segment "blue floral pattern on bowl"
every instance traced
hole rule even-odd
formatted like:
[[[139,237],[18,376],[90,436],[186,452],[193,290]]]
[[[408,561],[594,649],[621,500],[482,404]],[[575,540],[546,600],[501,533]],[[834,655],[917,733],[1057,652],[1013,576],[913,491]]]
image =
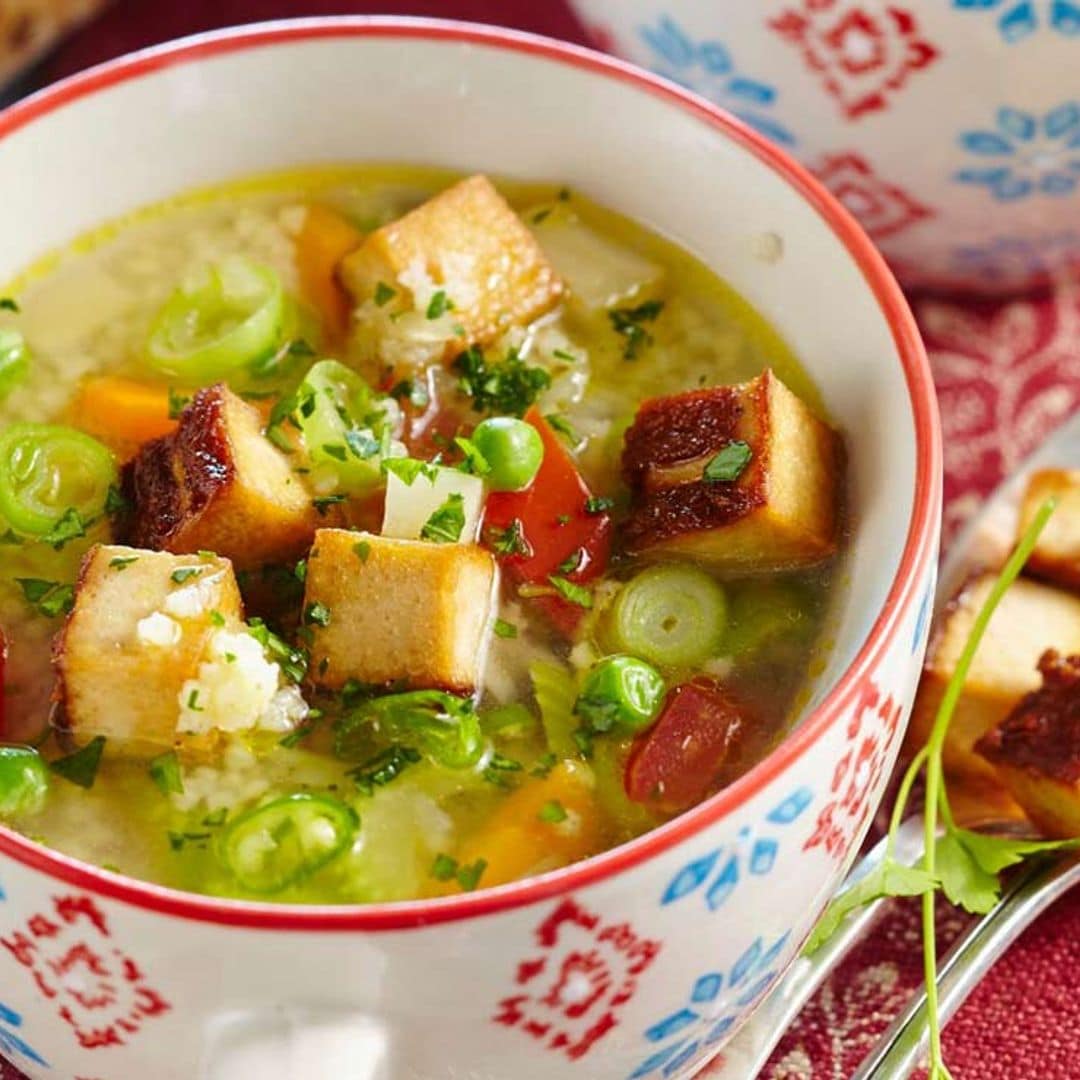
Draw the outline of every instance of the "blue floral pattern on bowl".
[[[953,7],[961,10],[993,13],[996,17],[996,26],[1003,40],[1009,44],[1017,44],[1029,38],[1041,29],[1047,29],[1064,36],[1071,37],[1080,35],[1080,4],[1071,0],[952,0]]]
[[[713,913],[725,905],[743,880],[749,876],[760,877],[772,872],[780,847],[778,832],[798,820],[814,800],[809,787],[799,787],[767,814],[762,825],[755,829],[743,828],[734,844],[718,847],[697,857],[682,867],[670,880],[660,900],[661,907],[676,903],[703,890],[702,897],[708,910]]]
[[[716,102],[762,134],[785,146],[793,146],[797,140],[793,134],[768,112],[775,104],[778,96],[775,87],[738,71],[728,48],[717,39],[695,42],[675,20],[666,15],[659,18],[655,25],[639,27],[638,33],[650,51],[652,70]]]
[[[777,963],[790,935],[785,933],[767,945],[760,936],[742,954],[728,972],[708,969],[693,981],[686,1002],[651,1025],[644,1033],[645,1042],[655,1045],[627,1080],[638,1080],[654,1076],[669,1077],[678,1073],[701,1052],[721,1042],[771,986],[779,974]]]
[[[1059,197],[1072,194],[1076,190],[1080,173],[1080,104],[1068,101],[1052,109],[1043,116],[1012,107],[1000,107],[992,127],[961,132],[958,140],[962,148],[986,164],[971,165],[955,173],[953,178],[961,183],[984,187],[999,201],[1014,201],[1038,195]]]

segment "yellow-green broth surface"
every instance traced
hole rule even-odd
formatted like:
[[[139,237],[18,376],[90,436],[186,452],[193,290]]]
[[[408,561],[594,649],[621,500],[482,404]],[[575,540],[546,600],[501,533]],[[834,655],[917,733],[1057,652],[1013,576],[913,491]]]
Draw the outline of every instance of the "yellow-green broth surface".
[[[305,694],[324,714],[301,739],[237,735],[206,748],[180,752],[183,793],[164,794],[150,774],[147,755],[110,743],[89,790],[53,774],[43,808],[9,821],[32,839],[86,861],[168,886],[216,895],[265,897],[241,884],[220,857],[220,836],[240,813],[275,797],[297,792],[328,794],[354,808],[360,824],[348,849],[311,874],[272,891],[271,899],[294,902],[370,902],[439,895],[493,882],[456,871],[499,860],[500,844],[534,845],[513,876],[538,873],[625,841],[663,822],[671,812],[629,801],[621,772],[632,740],[618,734],[596,739],[588,759],[574,753],[565,767],[554,760],[530,680],[530,664],[552,664],[570,688],[605,650],[602,612],[640,563],[616,553],[576,641],[563,637],[504,580],[497,616],[516,633],[493,636],[477,705],[482,719],[499,706],[521,705],[518,721],[485,736],[490,744],[480,767],[458,770],[416,760],[389,782],[359,785],[349,771],[381,747],[378,739],[345,761],[334,754],[334,727],[343,703]],[[313,202],[336,210],[365,233],[400,216],[457,179],[449,173],[410,167],[359,166],[295,171],[184,195],[95,230],[0,289],[20,310],[0,310],[0,325],[20,329],[34,354],[29,377],[0,402],[0,425],[43,420],[81,426],[74,403],[83,380],[106,372],[167,386],[145,363],[146,340],[155,315],[185,275],[227,256],[241,254],[275,270],[291,297],[301,292],[296,257],[297,220]],[[744,382],[769,367],[819,414],[818,394],[785,342],[743,299],[694,257],[654,233],[553,184],[497,183],[500,190],[538,235],[559,219],[583,222],[606,243],[654,266],[654,276],[620,303],[661,300],[664,308],[646,327],[649,339],[631,361],[606,312],[587,311],[571,300],[508,340],[552,378],[537,404],[571,430],[576,461],[591,490],[623,501],[619,467],[622,434],[643,399],[697,387]],[[738,760],[718,772],[714,788],[730,782],[782,739],[823,662],[823,626],[836,576],[832,560],[805,571],[725,582],[729,629],[703,670],[733,686],[759,721]],[[60,549],[0,537],[0,620],[9,648],[5,674],[5,742],[37,745],[47,760],[68,754],[75,744],[52,726],[50,642],[61,623],[33,609],[16,578],[74,583],[80,560],[92,543],[110,538],[106,520]],[[531,804],[521,793],[564,767],[585,778],[594,794],[596,820],[583,827],[572,809]],[[309,308],[298,305],[300,329],[316,355],[350,358]],[[233,384],[261,403],[291,389],[303,365],[258,382],[244,376]],[[588,838],[582,845],[557,839],[583,828]],[[503,827],[515,804],[528,818]],[[671,683],[695,672],[663,671]]]

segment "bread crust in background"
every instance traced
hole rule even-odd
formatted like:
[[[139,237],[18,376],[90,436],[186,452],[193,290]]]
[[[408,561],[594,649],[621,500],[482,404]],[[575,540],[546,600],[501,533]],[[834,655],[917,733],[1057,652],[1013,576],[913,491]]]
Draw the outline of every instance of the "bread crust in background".
[[[37,59],[69,33],[103,10],[110,0],[0,0],[0,88],[32,65]]]

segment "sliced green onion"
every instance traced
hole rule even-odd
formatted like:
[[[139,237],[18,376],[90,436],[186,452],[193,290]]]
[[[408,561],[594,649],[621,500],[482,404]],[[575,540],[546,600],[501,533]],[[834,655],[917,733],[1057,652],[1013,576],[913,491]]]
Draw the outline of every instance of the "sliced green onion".
[[[0,816],[6,817],[36,813],[42,808],[48,791],[49,777],[45,762],[37,751],[29,747],[13,746],[0,747]]]
[[[111,452],[95,439],[71,428],[37,423],[16,423],[0,432],[0,518],[16,531],[30,536],[45,537],[66,517],[77,515],[82,522],[88,522],[104,512],[111,488],[117,483],[117,468]]]
[[[612,606],[607,621],[608,635],[614,648],[642,657],[660,666],[672,668],[695,667],[716,654],[726,623],[727,604],[724,589],[704,571],[691,566],[671,564],[652,567],[639,574],[622,588]]]
[[[335,473],[339,486],[354,494],[361,494],[381,485],[382,432],[390,425],[385,401],[376,399],[369,385],[356,373],[336,360],[322,360],[312,366],[296,392],[293,418],[302,432],[305,445],[313,466],[324,466]]]
[[[23,336],[18,330],[10,327],[0,327],[0,400],[4,399],[18,383],[22,381],[29,371],[31,354]]]
[[[335,798],[307,793],[298,793],[277,799],[248,811],[235,818],[219,836],[216,849],[219,859],[245,889],[258,893],[276,893],[312,875],[350,847],[359,827],[359,817],[349,805]]]
[[[180,763],[175,751],[168,751],[152,759],[149,763],[148,770],[152,779],[163,795],[176,794],[182,794],[184,790]]]
[[[282,339],[287,305],[281,281],[273,270],[240,256],[231,256],[187,279],[168,299],[153,321],[147,346],[148,361],[156,370],[191,385],[206,384],[261,362],[276,353]]]
[[[663,679],[657,670],[646,662],[630,656],[612,656],[599,661],[587,675],[575,705],[575,713],[585,720],[591,733],[604,733],[616,727],[637,731],[649,726],[659,710],[663,700],[665,688]]]

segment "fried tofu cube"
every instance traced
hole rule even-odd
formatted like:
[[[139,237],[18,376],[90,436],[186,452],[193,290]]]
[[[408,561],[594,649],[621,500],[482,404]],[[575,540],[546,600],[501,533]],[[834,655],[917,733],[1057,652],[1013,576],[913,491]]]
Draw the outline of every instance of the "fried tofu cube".
[[[308,549],[318,523],[311,497],[300,477],[294,473],[287,457],[263,435],[260,414],[222,384],[200,390],[182,413],[176,433],[149,443],[125,469],[124,486],[133,508],[128,539],[134,546],[177,553],[211,551],[230,559],[237,570],[249,570],[268,564],[294,561]]]
[[[623,534],[628,551],[647,556],[689,555],[727,572],[739,574],[770,572],[822,561],[836,551],[840,496],[843,483],[842,447],[838,436],[769,370],[746,384],[691,391],[645,402],[627,432],[622,462],[623,475],[635,498]]]
[[[195,678],[211,637],[221,626],[239,628],[244,610],[231,564],[224,558],[170,554],[114,545],[98,545],[87,554],[80,571],[73,609],[54,644],[54,661],[67,724],[74,734],[124,740],[134,747],[173,745],[181,710],[181,692],[187,680]]]
[[[944,749],[946,765],[959,774],[993,776],[992,770],[983,757],[974,752],[974,744],[1009,713],[1023,696],[1039,687],[1038,660],[1048,646],[1066,654],[1080,651],[1080,599],[1062,590],[1021,578],[1010,587],[996,610],[972,664],[949,729]],[[924,745],[947,685],[972,630],[973,623],[996,578],[991,572],[972,579],[947,606],[931,641],[912,717],[909,737],[911,748]]]
[[[1021,506],[1018,532],[1022,535],[1027,529],[1043,502],[1050,497],[1056,498],[1058,505],[1039,538],[1025,568],[1028,573],[1073,588],[1080,588],[1080,471],[1051,469],[1037,472],[1031,476]]]
[[[1046,835],[1064,839],[1080,836],[1080,656],[1061,657],[1051,649],[1040,658],[1039,667],[1043,682],[1040,688],[1025,696],[1012,712],[978,741],[976,749],[991,765],[1030,820]]]
[[[310,673],[322,686],[338,690],[349,678],[380,685],[402,680],[413,688],[436,688],[468,695],[478,686],[492,620],[496,570],[493,555],[476,544],[431,543],[335,529],[319,529],[308,560],[304,611],[312,636]]]
[[[536,240],[486,176],[475,175],[453,185],[404,216],[370,234],[359,249],[343,260],[340,270],[342,280],[362,310],[366,304],[373,318],[391,311],[398,322],[380,327],[387,336],[413,331],[418,352],[429,346],[424,360],[448,360],[471,345],[487,345],[510,327],[529,323],[555,306],[563,294],[563,285]],[[448,332],[443,336],[426,323],[437,322],[444,304],[435,299],[439,292],[453,305],[445,319]],[[415,313],[422,320],[415,328],[400,316]],[[393,300],[384,299],[389,289]]]

